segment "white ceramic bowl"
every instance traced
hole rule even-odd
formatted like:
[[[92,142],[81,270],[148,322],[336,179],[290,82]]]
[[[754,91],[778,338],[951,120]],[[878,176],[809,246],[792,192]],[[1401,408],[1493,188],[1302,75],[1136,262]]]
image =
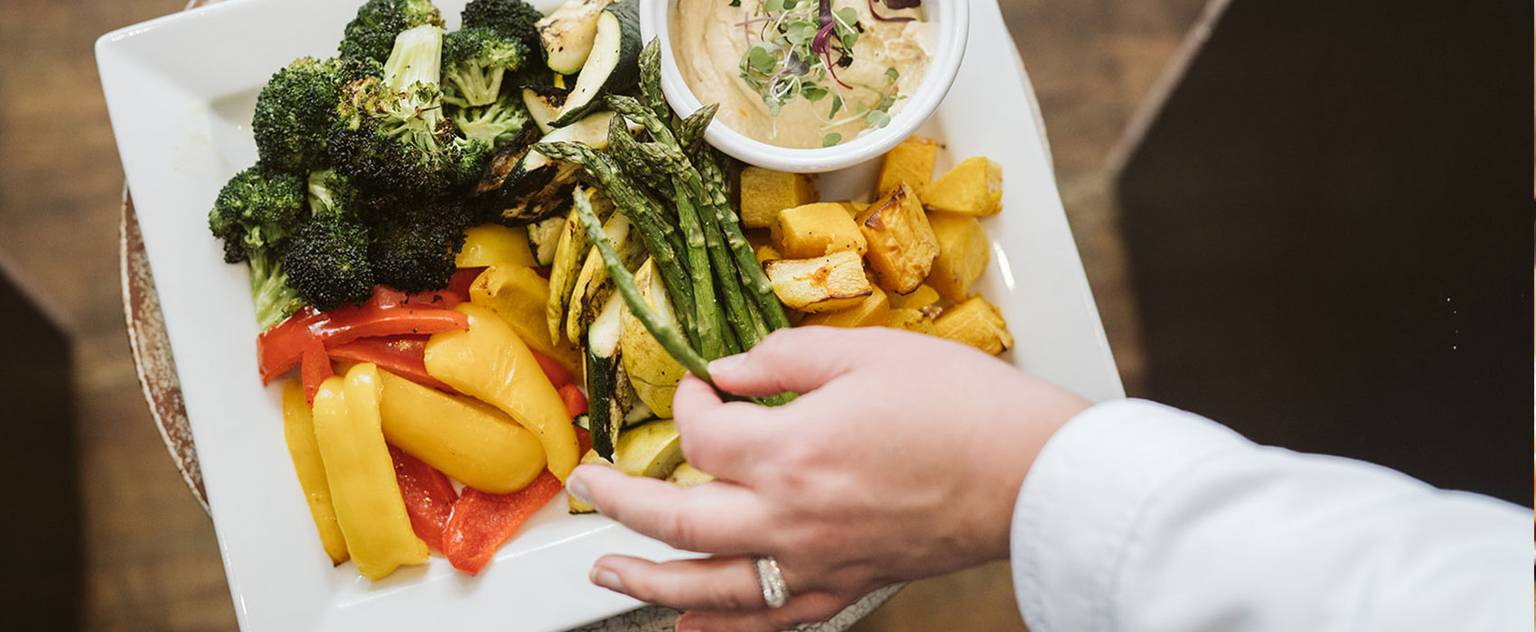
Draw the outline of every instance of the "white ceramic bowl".
[[[934,49],[924,78],[916,92],[910,96],[885,127],[869,131],[847,142],[825,148],[803,149],[781,147],[755,140],[717,121],[706,130],[705,139],[720,150],[749,164],[781,171],[815,173],[838,170],[870,160],[884,153],[912,133],[934,112],[950,89],[962,62],[969,33],[969,2],[965,0],[929,0],[923,4],[926,19],[933,25]],[[676,0],[640,0],[641,31],[646,42],[659,37],[662,43],[662,86],[669,105],[683,117],[703,106],[682,77],[672,50],[669,30]]]

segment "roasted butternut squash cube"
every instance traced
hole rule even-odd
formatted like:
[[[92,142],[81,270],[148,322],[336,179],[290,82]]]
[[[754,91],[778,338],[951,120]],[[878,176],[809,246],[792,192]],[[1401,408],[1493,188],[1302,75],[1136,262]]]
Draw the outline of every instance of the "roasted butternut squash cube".
[[[904,182],[920,194],[930,184],[939,146],[935,140],[912,135],[887,153],[878,180],[878,193],[883,195],[895,189]]]
[[[974,217],[949,213],[936,212],[929,215],[930,224],[939,243],[940,251],[934,262],[927,284],[931,286],[944,298],[957,302],[965,300],[970,295],[970,287],[986,268],[990,258],[989,243],[986,234],[979,221]]]
[[[753,228],[766,228],[775,225],[778,213],[783,209],[804,205],[817,201],[817,194],[815,188],[809,177],[802,174],[781,172],[750,166],[742,170],[740,183],[741,203],[741,220],[745,226]]]
[[[1001,210],[1002,184],[1001,166],[986,157],[972,157],[962,162],[921,191],[924,205],[933,210],[977,216],[986,216],[995,214]]]
[[[887,294],[878,287],[872,287],[872,292],[856,306],[842,311],[814,314],[803,320],[799,326],[809,326],[816,325],[851,328],[883,325],[891,314],[891,309]]]
[[[768,262],[765,269],[777,297],[788,307],[807,313],[817,313],[837,311],[854,307],[872,293],[873,289],[865,273],[858,253],[842,251],[820,257],[807,259],[787,259]]]
[[[768,262],[783,259],[782,253],[772,246],[773,245],[765,244],[755,248],[755,256],[760,265]]]
[[[906,330],[924,334],[933,335],[935,330],[933,312],[937,312],[936,308],[919,309],[915,308],[899,308],[891,310],[884,325],[889,328]]]
[[[939,250],[939,246],[921,202],[909,186],[903,184],[872,204],[861,213],[857,221],[868,243],[867,257],[880,285],[888,291],[904,294],[913,291],[928,275]]]
[[[970,345],[995,356],[1014,346],[1014,340],[999,310],[980,296],[976,296],[943,311],[934,323],[934,335]]]
[[[861,255],[867,250],[867,242],[853,218],[840,203],[814,203],[781,210],[778,215],[775,239],[778,250],[784,255],[791,258],[813,258],[839,251],[852,251]]]
[[[940,299],[939,293],[931,286],[924,284],[907,294],[899,294],[891,296],[892,309],[900,309],[904,308],[919,309],[935,305]]]

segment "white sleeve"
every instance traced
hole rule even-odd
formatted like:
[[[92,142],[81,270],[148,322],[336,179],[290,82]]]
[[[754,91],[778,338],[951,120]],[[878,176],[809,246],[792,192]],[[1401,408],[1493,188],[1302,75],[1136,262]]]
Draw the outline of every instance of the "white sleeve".
[[[1044,446],[1020,490],[1013,519],[1011,564],[1019,607],[1032,632],[1207,631],[1223,632],[1533,630],[1533,517],[1531,510],[1482,496],[1438,490],[1396,472],[1362,462],[1258,446],[1205,418],[1150,402],[1127,400],[1097,405],[1070,421]]]

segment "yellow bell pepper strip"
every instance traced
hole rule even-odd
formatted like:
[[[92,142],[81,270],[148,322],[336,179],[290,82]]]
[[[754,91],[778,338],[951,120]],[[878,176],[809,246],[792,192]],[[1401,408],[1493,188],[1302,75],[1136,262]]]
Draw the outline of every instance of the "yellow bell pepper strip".
[[[339,565],[348,559],[347,543],[337,521],[324,466],[315,437],[313,416],[307,400],[304,387],[298,382],[290,380],[284,384],[283,395],[284,432],[288,449],[323,547],[334,565]]]
[[[503,319],[530,348],[556,361],[570,373],[579,372],[581,364],[581,352],[572,344],[563,338],[556,342],[551,342],[546,317],[546,306],[551,290],[550,283],[529,266],[499,265],[486,268],[469,287],[469,299],[471,303],[489,308]]]
[[[502,494],[522,489],[546,468],[545,451],[538,438],[499,410],[470,398],[450,395],[381,369],[382,396],[380,408],[384,436],[387,442],[470,487],[491,493]]]
[[[425,365],[429,374],[463,393],[490,404],[510,416],[539,439],[544,448],[549,469],[562,483],[579,461],[575,428],[560,396],[528,348],[505,321],[489,308],[472,303],[458,305],[455,309],[469,318],[468,330],[434,334],[428,341],[425,352]]]
[[[379,409],[381,386],[376,365],[360,363],[349,370],[345,378],[333,377],[322,383],[314,404],[315,435],[325,467],[338,522],[345,537],[350,556],[363,576],[375,580],[386,577],[400,566],[425,563],[428,555],[427,545],[413,532],[382,431]]]
[[[513,228],[497,224],[487,224],[470,228],[466,232],[465,243],[456,256],[455,264],[457,268],[475,268],[506,264],[534,267],[538,265],[530,247],[527,232],[523,227]]]

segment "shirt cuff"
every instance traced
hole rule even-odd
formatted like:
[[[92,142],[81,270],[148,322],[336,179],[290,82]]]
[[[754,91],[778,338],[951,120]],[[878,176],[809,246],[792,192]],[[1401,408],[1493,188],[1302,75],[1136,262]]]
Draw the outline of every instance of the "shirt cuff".
[[[1136,523],[1149,499],[1186,469],[1214,455],[1254,446],[1235,432],[1197,415],[1143,400],[1121,400],[1097,404],[1069,421],[1049,440],[1035,460],[1019,492],[1012,520],[1011,553],[1015,595],[1028,627],[1035,632],[1111,630],[1115,583]]]

